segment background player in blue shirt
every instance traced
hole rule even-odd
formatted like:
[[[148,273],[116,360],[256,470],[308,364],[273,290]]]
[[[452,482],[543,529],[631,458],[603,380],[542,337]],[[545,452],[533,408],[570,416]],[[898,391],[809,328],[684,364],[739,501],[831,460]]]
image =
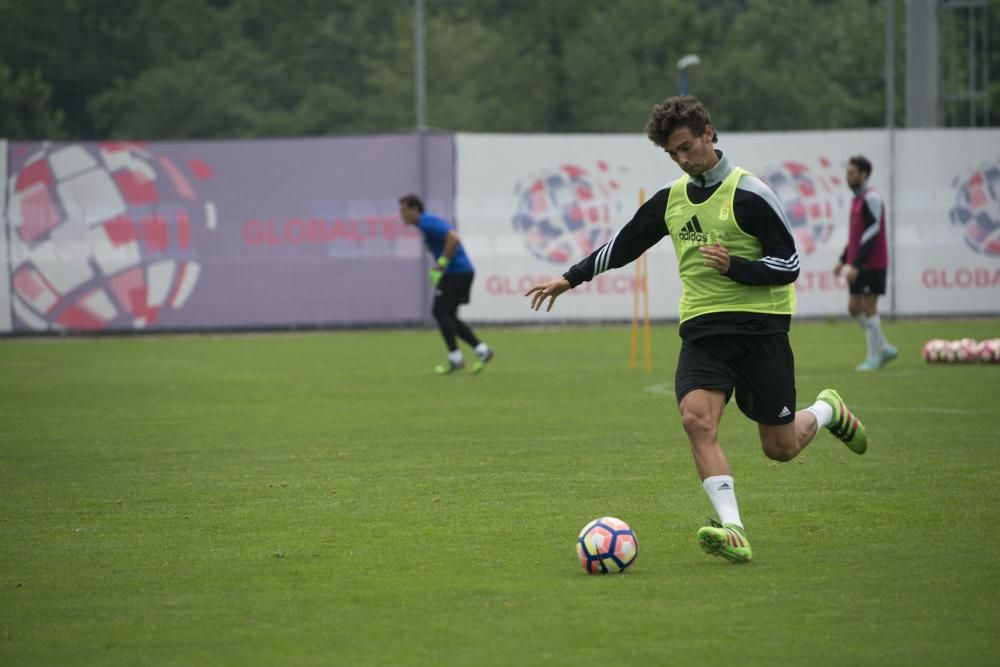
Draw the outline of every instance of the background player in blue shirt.
[[[448,350],[448,362],[437,366],[433,370],[439,374],[449,374],[464,367],[463,355],[457,344],[456,336],[474,348],[477,358],[472,368],[473,373],[479,373],[493,356],[493,351],[477,337],[471,328],[457,316],[458,306],[469,302],[471,286],[474,278],[474,269],[455,231],[445,220],[424,212],[424,204],[416,194],[407,194],[399,199],[400,216],[404,223],[417,226],[422,234],[427,248],[435,260],[434,267],[430,269],[429,278],[435,289],[432,311]]]

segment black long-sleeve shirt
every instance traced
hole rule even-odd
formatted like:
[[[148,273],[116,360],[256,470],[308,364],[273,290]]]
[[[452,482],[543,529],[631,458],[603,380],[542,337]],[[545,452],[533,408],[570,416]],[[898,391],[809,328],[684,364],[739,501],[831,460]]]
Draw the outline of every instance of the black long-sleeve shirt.
[[[746,174],[739,181],[734,197],[733,210],[736,222],[744,232],[757,238],[761,245],[762,257],[758,261],[730,255],[730,267],[725,275],[733,281],[748,285],[781,285],[793,283],[799,275],[799,261],[791,230],[777,197],[761,180]],[[563,274],[572,287],[592,279],[601,272],[627,265],[668,235],[665,215],[671,184],[659,191],[641,206],[632,219],[604,245]],[[729,333],[764,335],[789,331],[790,316],[743,312],[718,312],[698,316],[684,322],[679,329],[681,337],[688,340],[710,335]],[[699,177],[688,179],[687,196],[693,204],[703,203],[712,195],[734,168],[720,151],[720,162]]]

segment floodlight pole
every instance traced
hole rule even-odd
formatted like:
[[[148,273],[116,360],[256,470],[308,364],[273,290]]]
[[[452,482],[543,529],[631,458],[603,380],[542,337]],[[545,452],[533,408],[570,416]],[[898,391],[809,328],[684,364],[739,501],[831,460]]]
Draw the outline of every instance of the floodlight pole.
[[[888,138],[889,161],[888,178],[888,211],[886,215],[889,248],[893,257],[897,257],[895,225],[896,216],[895,211],[896,199],[895,195],[896,149],[895,104],[896,100],[895,81],[895,32],[896,28],[895,7],[895,0],[885,0],[884,67],[885,125]],[[889,289],[889,317],[894,320],[897,312],[896,271],[897,262],[893,260],[890,264]]]
[[[414,0],[414,32],[415,54],[415,106],[416,130],[421,133],[427,129],[426,120],[426,76],[425,53],[424,24],[424,0]]]
[[[688,84],[687,69],[692,66],[700,64],[701,61],[699,56],[695,54],[688,54],[676,61],[680,76],[680,95],[688,95]]]

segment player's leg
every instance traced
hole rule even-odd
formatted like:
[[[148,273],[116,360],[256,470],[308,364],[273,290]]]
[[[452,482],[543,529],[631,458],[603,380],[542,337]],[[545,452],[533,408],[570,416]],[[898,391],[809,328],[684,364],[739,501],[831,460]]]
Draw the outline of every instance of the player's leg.
[[[814,438],[818,429],[818,421],[814,413],[807,408],[796,412],[792,422],[780,425],[764,424],[757,424],[763,452],[770,459],[781,462],[787,462],[799,454]]]
[[[480,340],[469,325],[456,316],[455,321],[455,332],[458,338],[465,342],[470,346],[475,348],[481,344]]]
[[[877,304],[879,295],[871,293],[867,293],[865,294],[859,295],[860,309],[866,317],[871,318],[878,314]]]
[[[736,500],[734,479],[731,474],[728,462],[718,441],[718,427],[726,401],[726,394],[718,390],[698,390],[688,392],[681,401],[680,406],[683,427],[688,437],[694,459],[703,487],[719,517],[719,521],[710,520],[710,525],[700,528],[697,534],[699,544],[705,552],[736,563],[745,563],[751,561],[752,555]]]
[[[855,294],[851,293],[848,297],[848,312],[852,319],[854,319],[860,323],[859,316],[864,314],[861,303],[860,294]]]
[[[865,332],[867,353],[865,361],[858,365],[856,370],[862,371],[877,370],[880,366],[879,358],[881,349],[881,329],[877,311],[877,303],[878,295],[867,292],[858,296],[862,313],[863,325]],[[865,289],[869,289],[866,284]]]
[[[855,453],[864,453],[867,447],[867,439],[865,427],[847,407],[836,391],[832,389],[823,390],[812,405],[796,412],[792,423],[781,425],[758,424],[763,451],[768,458],[779,461],[788,461],[798,455],[814,438],[820,427],[826,427]]]
[[[448,362],[435,367],[434,372],[440,374],[447,374],[462,368],[464,364],[462,352],[458,349],[456,337],[456,325],[458,304],[451,293],[449,276],[442,276],[437,288],[432,306],[432,314],[437,323],[448,352]]]
[[[832,389],[825,389],[818,394],[815,404],[806,409],[813,412],[816,417],[818,426],[826,427],[829,431],[855,453],[862,454],[866,451],[868,442],[866,429],[864,425],[847,406],[836,390]]]
[[[886,340],[882,330],[878,307],[879,296],[885,293],[886,270],[882,269],[862,271],[852,288],[857,290],[858,307],[862,313],[857,317],[866,332],[867,355],[865,360],[855,368],[859,371],[868,371],[877,370],[898,356],[898,351]]]
[[[679,409],[684,430],[687,435],[696,467],[704,489],[721,521],[710,520],[710,525],[699,529],[697,536],[702,549],[708,553],[739,563],[749,562],[751,558],[750,546],[745,534],[736,499],[733,479],[728,462],[718,440],[718,426],[727,401],[732,392],[732,383],[725,359],[725,345],[721,336],[710,342],[701,341],[683,342],[675,378],[675,392],[679,399]]]
[[[733,363],[739,377],[735,389],[737,405],[746,416],[757,423],[763,451],[771,460],[788,461],[796,456],[814,439],[819,427],[825,427],[853,451],[860,454],[868,447],[865,427],[847,407],[836,391],[832,389],[823,390],[812,405],[793,414],[788,406],[794,406],[796,402],[794,371],[794,357],[787,334],[767,336],[746,337],[746,351]]]
[[[866,348],[866,356],[864,361],[855,368],[858,370],[870,370],[876,366],[877,348],[873,348],[870,330],[869,315],[870,305],[867,298],[869,295],[863,292],[862,278],[865,273],[861,272],[855,282],[850,285],[850,292],[848,302],[848,310],[850,314],[865,334]]]
[[[718,439],[718,425],[724,410],[726,395],[723,391],[715,390],[695,389],[686,393],[679,403],[682,425],[687,435],[694,460],[700,479],[704,480],[711,477],[730,474],[730,468]]]
[[[494,353],[492,349],[484,342],[477,337],[472,328],[463,321],[456,317],[455,323],[456,327],[456,332],[459,338],[474,348],[476,355],[476,360],[472,367],[472,372],[477,373],[481,372],[487,363],[492,360]]]
[[[733,362],[737,376],[736,389],[736,403],[743,414],[757,423],[762,449],[767,458],[778,461],[788,461],[797,456],[816,434],[816,421],[813,415],[806,411],[793,412],[796,401],[794,369],[794,356],[787,333],[764,336],[744,336],[742,353]]]
[[[475,334],[474,330],[466,323],[458,317],[456,312],[455,323],[456,335],[474,349],[477,358],[472,368],[473,373],[481,372],[494,355],[493,350]],[[455,299],[458,304],[467,304],[470,300],[471,286],[474,279],[474,272],[455,274]]]
[[[885,294],[886,284],[886,269],[866,271],[866,282],[869,289],[864,305],[870,329],[870,335],[876,351],[875,358],[879,368],[898,357],[898,350],[886,339],[881,324],[881,320],[878,310],[879,297]]]

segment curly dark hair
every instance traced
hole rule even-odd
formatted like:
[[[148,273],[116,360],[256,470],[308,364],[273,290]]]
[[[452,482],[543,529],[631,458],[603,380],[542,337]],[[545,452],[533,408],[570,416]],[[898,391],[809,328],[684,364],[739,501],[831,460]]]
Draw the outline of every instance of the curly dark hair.
[[[872,164],[868,159],[861,155],[856,155],[849,158],[848,162],[856,167],[860,171],[864,172],[868,176],[870,176],[872,172]]]
[[[694,135],[699,136],[704,133],[705,127],[712,123],[708,112],[700,101],[695,96],[685,95],[683,96],[673,96],[654,106],[646,127],[647,136],[658,146],[665,147],[668,140],[673,131],[680,127],[688,127]],[[712,143],[718,142],[718,136],[713,127]]]

